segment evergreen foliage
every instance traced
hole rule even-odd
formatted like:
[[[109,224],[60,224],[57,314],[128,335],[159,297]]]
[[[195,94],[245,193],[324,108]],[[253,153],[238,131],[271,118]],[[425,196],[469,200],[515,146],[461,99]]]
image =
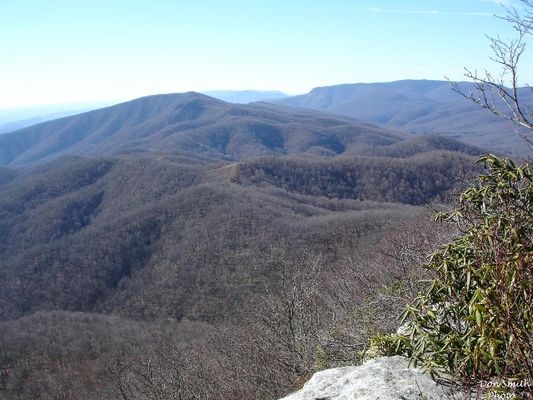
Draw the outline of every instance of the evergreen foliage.
[[[436,220],[454,222],[462,234],[432,256],[425,267],[436,275],[427,292],[419,295],[404,313],[404,319],[410,319],[409,332],[413,347],[413,360],[424,364],[432,374],[451,373],[465,384],[477,384],[484,380],[499,379],[504,381],[533,379],[533,172],[530,165],[517,166],[510,160],[488,155],[479,160],[489,172],[479,177],[479,183],[461,194],[459,207],[449,212],[437,214]]]

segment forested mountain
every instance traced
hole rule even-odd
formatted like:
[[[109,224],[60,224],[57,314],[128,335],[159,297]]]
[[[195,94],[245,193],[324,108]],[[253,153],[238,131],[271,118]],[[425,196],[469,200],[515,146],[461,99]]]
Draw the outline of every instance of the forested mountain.
[[[64,154],[94,156],[109,154],[139,152],[157,152],[189,154],[217,159],[244,159],[267,155],[288,155],[292,154],[329,155],[349,154],[361,147],[392,144],[406,139],[405,135],[342,117],[334,117],[320,112],[294,110],[264,103],[248,105],[234,105],[196,93],[192,93],[150,96],[83,114],[47,122],[0,136],[0,165],[22,166],[43,162]]]
[[[516,126],[482,109],[453,91],[451,83],[446,81],[414,80],[404,80],[395,82],[360,84],[347,84],[314,88],[307,94],[285,98],[275,101],[279,104],[325,111],[335,114],[356,118],[385,126],[397,128],[416,133],[430,133],[442,135],[496,151],[505,151],[524,154],[524,146]],[[533,94],[529,88],[522,88],[519,92],[525,104],[533,104]],[[474,91],[474,85],[461,81],[458,86],[466,93]],[[504,111],[506,106],[502,103]]]
[[[354,249],[362,241],[377,237],[399,221],[418,212],[413,206],[444,198],[459,178],[473,169],[471,156],[445,152],[430,152],[403,159],[369,157],[326,161],[309,159],[275,158],[223,165],[171,156],[86,159],[82,158],[62,158],[33,170],[21,171],[2,170],[0,199],[0,278],[3,283],[0,289],[1,318],[11,318],[39,310],[61,310],[113,312],[136,317],[161,317],[219,319],[261,286],[268,284],[272,248],[282,248],[293,257],[303,248],[335,258]]]
[[[211,392],[228,399],[281,397],[312,366],[318,344],[339,359],[352,357],[348,346],[369,327],[359,322],[353,331],[353,306],[362,307],[379,284],[396,280],[377,258],[375,265],[353,264],[354,260],[375,260],[365,255],[388,243],[398,226],[425,217],[424,203],[445,199],[459,179],[473,170],[473,156],[452,151],[425,151],[400,157],[373,157],[313,158],[277,157],[231,163],[161,153],[93,158],[63,157],[37,167],[22,169],[0,168],[0,388],[0,394],[16,399],[57,397],[95,399],[118,398],[138,398],[146,390],[189,398],[208,398]],[[394,324],[395,316],[380,320],[381,328]],[[154,379],[132,384],[150,373]]]
[[[425,204],[436,199],[444,200],[443,196],[458,183],[449,177],[466,177],[473,169],[472,158],[449,152],[430,152],[403,159],[391,159],[371,157],[359,157],[354,159],[332,160],[320,160],[264,159],[241,164],[237,168],[233,179],[240,183],[262,185],[266,183],[294,192],[314,196],[323,196],[329,198],[344,198],[419,205]]]
[[[533,32],[533,0],[460,2],[429,5],[386,1],[303,2],[187,1],[100,1],[0,1],[0,41],[2,50],[0,112],[0,400],[316,400],[533,398],[533,316],[533,93],[526,43]],[[465,64],[464,81],[416,80],[324,86],[296,96],[277,91],[237,90],[173,93],[167,91],[230,87],[294,89],[332,82],[414,76],[456,76]],[[492,65],[483,66],[480,34],[486,32]],[[97,104],[65,103],[99,98],[132,100]]]
[[[348,119],[311,111],[290,110],[263,103],[238,107],[197,93],[152,96],[71,117],[47,122],[0,137],[0,153],[5,166],[0,171],[0,253],[3,261],[0,267],[0,318],[11,318],[40,310],[63,310],[119,313],[140,318],[162,317],[215,319],[225,315],[259,286],[269,283],[268,253],[274,248],[281,248],[296,258],[300,247],[315,253],[337,255],[356,247],[360,239],[368,240],[417,210],[411,207],[444,198],[459,178],[473,169],[471,156],[480,154],[481,149],[437,136],[411,137]]]
[[[287,393],[315,365],[318,349],[339,362],[354,359],[353,336],[366,338],[368,326],[359,315],[385,283],[397,288],[409,274],[375,255],[398,251],[391,243],[400,231],[408,237],[430,235],[428,249],[437,244],[435,229],[417,228],[427,217],[426,207],[445,200],[477,168],[473,162],[482,149],[449,138],[431,135],[416,136],[321,112],[262,103],[235,106],[194,92],[185,94],[152,96],[71,117],[59,119],[0,136],[0,322],[0,396],[16,399],[134,399],[155,398],[216,399],[275,398]],[[402,301],[387,299],[386,312],[379,322],[381,328],[395,324],[390,304],[401,305]]]

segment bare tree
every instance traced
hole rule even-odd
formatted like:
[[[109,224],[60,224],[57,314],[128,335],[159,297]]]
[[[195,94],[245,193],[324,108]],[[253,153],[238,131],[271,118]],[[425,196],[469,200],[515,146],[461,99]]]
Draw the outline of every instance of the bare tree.
[[[467,91],[457,83],[452,83],[454,91],[500,117],[510,121],[516,125],[533,131],[533,111],[528,104],[524,103],[522,99],[526,90],[531,90],[531,87],[519,88],[519,64],[526,48],[526,38],[533,33],[533,2],[529,0],[521,0],[523,7],[519,9],[512,7],[504,7],[507,13],[500,17],[511,24],[516,32],[516,37],[511,39],[503,39],[499,36],[489,37],[492,53],[491,60],[501,68],[498,76],[487,71],[480,73],[466,68],[465,77],[473,81],[474,85],[473,89]],[[522,135],[528,144],[533,147],[533,138]]]

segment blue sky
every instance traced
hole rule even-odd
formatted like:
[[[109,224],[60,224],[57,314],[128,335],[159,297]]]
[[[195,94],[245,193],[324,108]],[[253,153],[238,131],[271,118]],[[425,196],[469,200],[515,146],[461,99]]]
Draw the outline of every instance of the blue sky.
[[[307,92],[312,87],[344,83],[388,81],[402,79],[461,79],[464,66],[481,69],[490,67],[488,42],[484,34],[512,37],[512,28],[492,15],[503,11],[496,0],[273,0],[155,0],[147,1],[125,0],[0,0],[0,109],[42,104],[122,100],[157,93],[227,89],[281,90],[292,94]],[[533,81],[532,56],[528,52],[521,70],[523,83]]]

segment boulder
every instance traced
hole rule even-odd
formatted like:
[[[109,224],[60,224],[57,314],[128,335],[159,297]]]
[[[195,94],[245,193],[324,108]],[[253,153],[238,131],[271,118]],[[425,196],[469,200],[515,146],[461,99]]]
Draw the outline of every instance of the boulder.
[[[329,369],[315,373],[302,389],[280,400],[413,400],[429,400],[448,399],[451,392],[449,388],[439,385],[426,373],[420,369],[409,366],[409,359],[400,356],[384,357],[370,360],[359,366]]]

